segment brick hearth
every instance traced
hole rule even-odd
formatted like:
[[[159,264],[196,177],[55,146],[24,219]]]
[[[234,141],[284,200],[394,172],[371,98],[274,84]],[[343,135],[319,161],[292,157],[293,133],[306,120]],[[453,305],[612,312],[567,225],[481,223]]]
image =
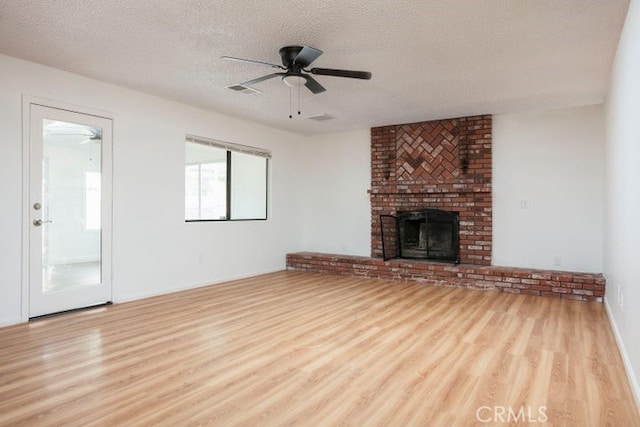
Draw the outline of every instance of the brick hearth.
[[[411,281],[436,286],[447,286],[499,291],[530,295],[558,297],[583,301],[602,301],[605,287],[605,278],[600,274],[596,274],[488,266],[468,265],[462,264],[456,265],[422,261],[394,260],[386,261],[365,257],[302,252],[287,254],[287,268],[293,270],[299,270],[341,275],[357,276],[377,279]]]

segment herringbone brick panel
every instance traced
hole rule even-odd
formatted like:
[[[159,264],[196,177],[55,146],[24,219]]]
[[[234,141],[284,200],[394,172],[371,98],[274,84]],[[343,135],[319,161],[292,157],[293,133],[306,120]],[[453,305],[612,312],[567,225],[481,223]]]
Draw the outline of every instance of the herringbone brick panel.
[[[396,137],[396,174],[398,180],[407,181],[415,181],[450,180],[458,178],[460,174],[460,160],[458,142],[458,119],[453,119],[408,124],[398,126]]]

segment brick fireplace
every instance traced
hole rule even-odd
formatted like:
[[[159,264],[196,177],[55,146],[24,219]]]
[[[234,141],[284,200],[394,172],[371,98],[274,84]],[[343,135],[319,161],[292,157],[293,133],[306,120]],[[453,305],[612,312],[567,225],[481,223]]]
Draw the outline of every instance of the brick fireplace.
[[[491,153],[492,135],[492,119],[490,115],[477,116],[371,128],[371,187],[370,191],[372,224],[371,229],[371,255],[375,258],[382,257],[382,239],[380,215],[395,215],[399,212],[426,209],[437,209],[459,213],[460,253],[460,262],[466,264],[491,265],[492,235]],[[385,237],[385,244],[395,244]]]
[[[286,264],[289,269],[390,280],[412,281],[435,286],[450,286],[588,301],[602,301],[605,290],[605,279],[601,274],[493,266],[491,262],[492,244],[492,116],[477,116],[371,128],[371,257],[302,252],[287,254]],[[415,259],[400,259],[384,260],[382,232],[384,228],[385,253],[389,245],[398,247],[398,236],[389,232],[397,228],[396,222],[388,222],[389,217],[408,211],[422,211],[434,209],[455,213],[458,217],[459,235],[459,265]]]

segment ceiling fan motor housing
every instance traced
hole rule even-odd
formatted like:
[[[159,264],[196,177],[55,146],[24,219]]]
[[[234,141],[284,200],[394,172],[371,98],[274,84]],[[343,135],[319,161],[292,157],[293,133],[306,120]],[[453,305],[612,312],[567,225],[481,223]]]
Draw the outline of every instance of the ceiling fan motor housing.
[[[283,66],[288,69],[292,69],[296,68],[299,69],[304,67],[298,66],[294,63],[296,58],[300,52],[303,48],[302,46],[286,46],[278,50],[282,60]]]

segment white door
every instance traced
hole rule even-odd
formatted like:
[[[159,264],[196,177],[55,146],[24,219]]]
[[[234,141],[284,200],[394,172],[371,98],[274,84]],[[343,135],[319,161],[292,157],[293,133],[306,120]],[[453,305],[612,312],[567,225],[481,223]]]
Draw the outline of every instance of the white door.
[[[112,123],[110,119],[47,107],[30,103],[29,147],[29,317],[37,316],[100,304],[111,301],[111,217]]]

